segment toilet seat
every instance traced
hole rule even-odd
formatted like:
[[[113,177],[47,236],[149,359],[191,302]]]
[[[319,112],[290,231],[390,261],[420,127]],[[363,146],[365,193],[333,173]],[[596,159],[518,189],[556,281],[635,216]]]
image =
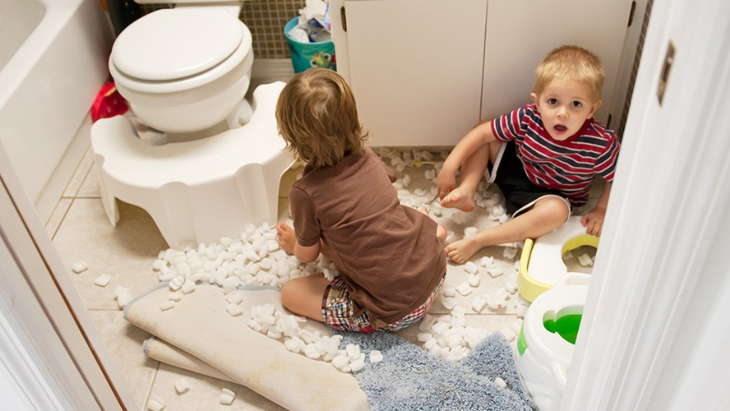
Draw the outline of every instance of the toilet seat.
[[[588,284],[568,284],[557,286],[543,293],[536,298],[527,311],[519,338],[517,364],[526,386],[541,411],[558,410],[567,379],[574,349],[574,345],[566,340],[562,336],[547,329],[544,322],[549,319],[554,321],[567,315],[582,314],[587,297],[588,289]]]
[[[109,61],[109,69],[118,86],[140,93],[170,93],[184,91],[205,85],[219,79],[239,66],[251,52],[252,38],[250,31],[241,21],[225,10],[213,9],[183,9],[160,9],[139,19],[126,28],[115,41]]]
[[[598,247],[599,238],[585,233],[585,228],[581,223],[581,216],[571,216],[565,224],[538,238],[526,240],[520,260],[520,264],[518,280],[518,288],[521,296],[529,301],[533,301],[538,295],[551,288],[557,283],[559,279],[569,273],[562,256],[567,252],[584,245]]]

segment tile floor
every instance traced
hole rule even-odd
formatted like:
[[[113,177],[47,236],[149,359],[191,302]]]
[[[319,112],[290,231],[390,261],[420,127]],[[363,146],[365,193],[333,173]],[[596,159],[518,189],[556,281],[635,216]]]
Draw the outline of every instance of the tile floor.
[[[79,274],[71,274],[76,287],[110,351],[114,361],[124,376],[138,408],[143,410],[151,394],[164,399],[168,410],[232,410],[279,410],[279,406],[244,387],[190,372],[149,359],[144,354],[141,347],[149,335],[126,322],[115,300],[114,290],[117,285],[127,287],[132,297],[158,284],[157,274],[153,271],[152,264],[160,251],[168,248],[150,216],[140,208],[120,202],[119,207],[121,217],[117,227],[112,227],[104,212],[99,194],[98,178],[92,168],[93,159],[89,149],[68,185],[46,227],[62,259],[68,267],[81,259],[88,264],[89,269]],[[508,279],[516,277],[515,258],[504,257],[504,247],[491,247],[477,253],[471,260],[477,262],[484,256],[492,256],[507,274],[493,278],[480,270],[481,282],[469,296],[456,295],[456,301],[467,308],[468,325],[481,327],[490,332],[513,328],[522,321],[516,314],[517,293],[504,311],[494,312],[486,308],[479,315],[470,309],[473,298],[500,289]],[[445,210],[435,219],[446,226],[456,239],[462,236],[465,228],[473,226],[482,228],[496,223],[488,220],[488,214],[481,207],[471,214]],[[410,175],[409,193],[422,187],[427,193],[433,183],[424,177],[425,167],[407,167],[400,175]],[[287,218],[287,191],[299,170],[292,170],[283,175],[279,200],[280,218]],[[468,279],[464,267],[449,263],[447,283],[455,286]],[[174,383],[182,375],[191,382],[192,389],[181,396],[175,392]],[[222,387],[236,392],[235,402],[230,406],[220,405],[219,400]],[[112,279],[106,287],[95,286],[94,281],[101,273],[109,274]],[[437,300],[431,312],[436,315],[447,315],[451,313]],[[417,327],[412,327],[399,334],[416,343]]]

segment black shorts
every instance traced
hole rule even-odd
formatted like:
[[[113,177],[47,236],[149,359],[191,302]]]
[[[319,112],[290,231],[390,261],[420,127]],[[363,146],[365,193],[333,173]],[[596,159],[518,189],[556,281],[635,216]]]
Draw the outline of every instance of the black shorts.
[[[523,164],[516,154],[516,145],[513,140],[503,144],[495,163],[487,167],[489,173],[486,177],[488,182],[495,182],[505,198],[507,211],[513,218],[522,213],[529,210],[539,199],[549,196],[557,197],[565,201],[570,213],[572,209],[570,203],[566,197],[557,190],[543,187],[536,185],[526,176]]]

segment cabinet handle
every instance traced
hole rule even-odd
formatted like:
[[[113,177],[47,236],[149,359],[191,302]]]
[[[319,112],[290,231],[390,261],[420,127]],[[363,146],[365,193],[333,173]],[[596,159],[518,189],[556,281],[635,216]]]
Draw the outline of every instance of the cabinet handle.
[[[342,23],[342,27],[344,32],[347,32],[346,14],[344,5],[343,5],[340,10],[341,19]]]

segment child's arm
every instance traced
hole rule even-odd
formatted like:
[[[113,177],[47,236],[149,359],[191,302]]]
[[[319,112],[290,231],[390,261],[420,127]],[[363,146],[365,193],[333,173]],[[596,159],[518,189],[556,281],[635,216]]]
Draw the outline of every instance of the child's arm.
[[[612,183],[606,182],[602,193],[594,209],[585,215],[581,220],[582,225],[586,227],[586,234],[600,236],[602,231],[603,222],[605,217],[606,209],[611,189]]]
[[[303,246],[298,243],[293,228],[283,221],[277,225],[277,241],[282,249],[288,253],[293,255],[300,261],[304,263],[314,261],[319,256],[321,248],[321,241],[312,246]]]
[[[461,167],[466,159],[480,148],[496,140],[492,130],[492,120],[488,121],[483,121],[478,124],[465,135],[454,148],[449,155],[439,173],[437,178],[438,194],[441,199],[456,187],[455,180],[456,171]]]

